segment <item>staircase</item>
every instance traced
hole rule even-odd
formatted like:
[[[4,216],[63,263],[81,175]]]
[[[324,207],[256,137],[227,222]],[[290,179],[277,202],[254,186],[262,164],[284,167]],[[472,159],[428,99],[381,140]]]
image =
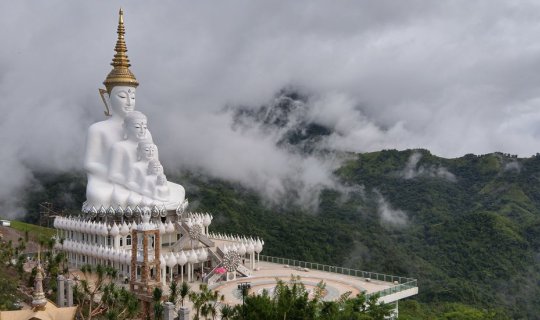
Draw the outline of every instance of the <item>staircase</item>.
[[[223,267],[223,265],[220,261],[220,263],[216,265],[216,267],[206,275],[207,276],[202,279],[203,282],[208,283],[209,286],[214,284],[218,281],[217,280],[223,275],[221,274],[216,273],[216,269]]]
[[[235,270],[243,276],[246,277],[250,277],[252,275],[252,271],[244,266],[245,265],[240,264],[237,268],[237,270]]]

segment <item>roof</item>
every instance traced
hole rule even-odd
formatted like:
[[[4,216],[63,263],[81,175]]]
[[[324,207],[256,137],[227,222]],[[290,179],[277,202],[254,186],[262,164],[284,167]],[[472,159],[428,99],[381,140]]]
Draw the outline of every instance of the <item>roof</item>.
[[[42,310],[31,310],[33,309],[10,311],[0,311],[0,320],[28,320],[32,319],[43,320],[74,320],[77,308],[76,306],[70,307],[66,307],[60,308],[50,301],[46,301],[48,302]]]

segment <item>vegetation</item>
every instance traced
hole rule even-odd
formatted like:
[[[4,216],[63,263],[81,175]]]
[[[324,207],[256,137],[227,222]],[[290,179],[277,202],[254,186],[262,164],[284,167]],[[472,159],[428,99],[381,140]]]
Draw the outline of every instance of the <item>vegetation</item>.
[[[164,311],[164,307],[161,301],[163,294],[163,290],[160,288],[156,287],[153,291],[152,296],[153,307],[154,313],[154,319],[162,319],[162,316]]]
[[[25,241],[31,240],[37,242],[45,243],[49,241],[56,233],[55,229],[43,227],[33,224],[23,222],[14,220],[15,221],[11,221],[11,228],[22,232],[26,235],[27,239]]]
[[[214,291],[210,290],[206,284],[200,284],[199,288],[199,292],[191,291],[188,295],[189,299],[193,304],[195,315],[193,319],[198,320],[202,317],[208,318],[215,319],[218,313],[219,307],[221,303],[224,299],[224,296],[219,294],[219,291]]]
[[[117,271],[112,267],[84,265],[79,269],[83,272],[84,276],[74,288],[74,299],[78,307],[77,313],[80,318],[84,320],[90,320],[95,317],[104,317],[108,319],[132,319],[139,312],[139,302],[135,294],[128,291],[113,282],[117,275]]]
[[[338,190],[324,190],[319,197],[318,212],[308,211],[283,199],[279,205],[270,205],[255,192],[239,185],[192,173],[168,174],[169,179],[185,185],[192,210],[212,212],[214,216],[212,230],[236,234],[257,235],[265,239],[264,254],[417,278],[421,293],[415,299],[422,310],[439,317],[452,312],[467,314],[470,309],[514,319],[536,318],[540,311],[540,265],[537,260],[540,249],[540,156],[521,158],[505,154],[469,155],[454,159],[436,157],[425,150],[385,151],[353,155],[334,173],[345,188]],[[30,191],[27,198],[28,221],[36,221],[39,201],[51,201],[58,207],[77,212],[84,199],[85,176],[81,173],[62,174],[36,173],[43,188]],[[407,316],[407,303],[403,304],[402,318]]]
[[[13,310],[17,310],[21,307],[17,304],[20,299],[17,292],[17,279],[12,273],[3,271],[5,272],[0,272],[0,310],[5,311]]]
[[[17,276],[14,269],[13,270],[12,260],[14,260],[16,250],[11,241],[6,242],[0,239],[0,265],[2,269],[0,272],[0,310],[15,310],[19,309],[18,302],[20,298],[17,293]]]
[[[181,286],[179,287],[177,282],[173,281],[170,285],[170,290],[168,298],[168,302],[169,302],[173,303],[176,307],[180,301],[182,307],[183,305],[184,307],[184,302],[186,297],[188,296],[191,291],[189,286],[186,281],[182,282]]]
[[[363,293],[351,298],[349,292],[341,296],[339,300],[329,302],[321,300],[324,290],[324,284],[320,283],[311,297],[299,278],[292,277],[289,283],[278,281],[272,296],[265,290],[262,295],[251,294],[246,297],[244,305],[238,305],[233,308],[223,307],[222,311],[227,319],[235,319],[239,320],[250,319],[279,320],[283,319],[292,320],[298,319],[327,320],[347,320],[351,319],[374,320],[382,320],[391,315],[393,307],[387,304],[377,302],[378,296],[367,298]]]

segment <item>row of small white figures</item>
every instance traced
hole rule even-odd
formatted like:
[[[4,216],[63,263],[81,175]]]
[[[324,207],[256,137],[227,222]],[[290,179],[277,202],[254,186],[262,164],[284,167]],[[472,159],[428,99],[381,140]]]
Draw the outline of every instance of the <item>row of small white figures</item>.
[[[138,224],[134,221],[129,225],[125,221],[118,226],[115,221],[112,225],[101,222],[91,222],[76,218],[72,218],[56,217],[56,218],[53,224],[55,228],[63,230],[71,230],[86,233],[106,236],[108,235],[115,236],[119,234],[125,236],[134,229],[141,229],[139,228],[145,222]],[[190,213],[188,217],[185,219],[187,226],[191,228],[194,225],[198,225],[208,227],[211,223],[213,219],[213,215],[206,213]],[[157,223],[149,222],[152,228],[159,229],[160,234],[173,233],[176,231],[174,225],[170,220],[165,223],[159,222]]]
[[[239,255],[243,256],[247,253],[251,255],[255,252],[259,254],[262,250],[264,245],[264,241],[257,239],[256,241],[252,239],[245,241],[241,241],[240,243],[229,245],[225,245],[222,250],[224,254],[226,254],[230,251],[236,251]]]
[[[163,204],[158,207],[157,205],[153,205],[152,207],[140,205],[135,205],[134,207],[128,206],[125,207],[119,206],[116,209],[111,206],[108,209],[102,206],[98,209],[93,206],[90,206],[86,200],[82,206],[82,211],[86,213],[98,214],[102,216],[109,215],[111,216],[116,214],[121,215],[131,216],[135,214],[142,215],[142,214],[155,213],[160,214],[168,212]]]
[[[132,230],[140,230],[145,223],[137,224],[134,220],[130,225],[125,222],[117,225],[115,221],[112,225],[102,222],[94,222],[86,221],[81,219],[73,218],[56,217],[53,224],[55,228],[60,230],[75,231],[87,234],[92,234],[104,236],[108,236],[109,235],[115,237],[119,235],[122,236],[126,236],[130,234]],[[160,221],[157,223],[149,222],[150,227],[153,229],[158,229],[161,234],[171,234],[176,232],[174,224],[170,221],[163,223]]]
[[[131,261],[131,251],[108,247],[101,245],[100,246],[68,240],[65,240],[63,244],[57,243],[55,245],[55,249],[62,250],[100,259],[104,259],[120,263],[129,264]],[[160,264],[171,267],[178,265],[182,266],[189,262],[193,264],[207,261],[208,255],[206,249],[202,248],[198,250],[192,249],[188,251],[172,252],[164,255],[160,254]],[[142,250],[137,252],[137,261],[142,262],[143,260]],[[153,261],[154,257],[151,253],[148,257],[150,261]]]
[[[188,227],[192,227],[194,225],[200,225],[206,227],[208,227],[211,223],[213,219],[212,215],[208,213],[189,213],[185,219],[186,223]]]

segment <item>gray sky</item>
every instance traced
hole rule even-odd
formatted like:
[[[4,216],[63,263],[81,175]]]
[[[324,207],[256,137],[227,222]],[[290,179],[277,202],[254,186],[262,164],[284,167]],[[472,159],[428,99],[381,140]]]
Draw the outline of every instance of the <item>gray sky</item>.
[[[149,115],[149,125],[166,167],[179,166],[190,169],[201,169],[214,176],[240,181],[272,197],[283,193],[288,179],[307,194],[321,186],[335,186],[330,171],[336,164],[335,160],[301,156],[276,148],[274,136],[254,130],[236,131],[231,128],[231,114],[220,111],[227,105],[257,106],[269,102],[281,88],[293,86],[309,95],[309,118],[334,128],[337,133],[324,142],[335,149],[360,152],[387,149],[425,148],[440,156],[458,157],[466,153],[482,154],[497,151],[528,156],[540,151],[540,74],[540,2],[530,1],[244,1],[4,1],[0,3],[0,127],[2,137],[0,199],[8,199],[31,178],[28,167],[68,170],[81,167],[86,130],[89,124],[103,118],[103,107],[97,92],[109,70],[116,38],[117,12],[120,5],[125,9],[126,39],[133,70],[141,84],[137,93],[137,109]]]

